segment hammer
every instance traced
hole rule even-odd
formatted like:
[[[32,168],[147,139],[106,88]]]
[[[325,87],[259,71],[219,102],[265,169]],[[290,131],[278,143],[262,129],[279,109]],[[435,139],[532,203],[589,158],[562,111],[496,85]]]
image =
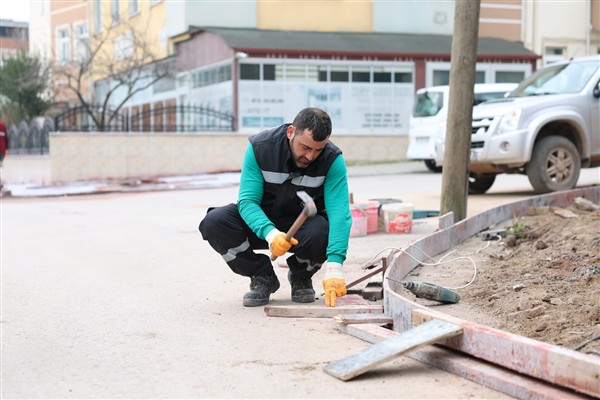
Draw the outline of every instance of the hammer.
[[[309,194],[304,191],[298,191],[297,194],[300,199],[304,202],[304,207],[302,211],[288,231],[285,236],[285,239],[289,242],[299,229],[302,225],[308,218],[312,217],[316,214],[317,210],[314,201]],[[272,262],[278,257],[272,254],[270,258]]]

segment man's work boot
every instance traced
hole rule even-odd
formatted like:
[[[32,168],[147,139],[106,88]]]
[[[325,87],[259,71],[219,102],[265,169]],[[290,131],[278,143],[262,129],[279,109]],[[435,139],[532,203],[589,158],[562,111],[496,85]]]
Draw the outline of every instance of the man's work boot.
[[[251,291],[246,293],[243,298],[243,305],[247,307],[254,307],[266,305],[269,303],[270,294],[274,293],[280,288],[280,283],[274,272],[271,272],[270,275],[264,276],[254,276],[251,278],[250,289]]]
[[[304,279],[306,278],[301,278],[295,275],[289,269],[288,274],[288,279],[290,283],[291,287],[291,298],[293,302],[302,303],[310,303],[315,301],[315,292],[312,285],[312,278]]]

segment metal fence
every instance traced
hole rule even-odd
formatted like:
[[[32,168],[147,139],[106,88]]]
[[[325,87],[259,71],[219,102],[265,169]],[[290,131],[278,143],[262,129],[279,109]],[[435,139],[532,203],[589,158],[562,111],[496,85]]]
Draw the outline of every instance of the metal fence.
[[[25,121],[21,121],[18,125],[13,123],[7,126],[7,130],[9,142],[8,152],[12,155],[33,155],[48,154],[49,150],[49,132],[54,131],[54,119],[47,117],[35,117],[29,124]]]
[[[70,108],[55,118],[56,130],[66,132],[75,131],[80,132],[84,131],[137,132],[187,132],[210,131],[234,131],[234,119],[231,114],[203,106],[187,105],[176,106],[159,104],[152,107],[136,107],[119,111],[107,110],[103,116],[101,107],[92,109],[95,119],[82,107]]]
[[[118,132],[127,131],[127,122],[124,116],[120,113],[111,109],[104,110],[103,108],[94,106],[88,107],[79,106],[70,108],[55,117],[55,125],[57,131],[68,132],[95,132],[99,131]]]
[[[7,126],[9,142],[9,152],[14,155],[49,154],[49,132],[57,131],[68,132],[96,132],[101,130],[97,122],[104,118],[103,131],[112,132],[167,132],[234,131],[234,117],[229,113],[202,106],[188,105],[180,106],[168,105],[151,108],[142,108],[135,112],[128,110],[117,112],[108,109],[102,117],[102,109],[98,108],[92,109],[96,119],[95,121],[83,107],[72,107],[54,118],[46,117],[34,117],[31,122],[21,121],[18,125],[13,123]]]

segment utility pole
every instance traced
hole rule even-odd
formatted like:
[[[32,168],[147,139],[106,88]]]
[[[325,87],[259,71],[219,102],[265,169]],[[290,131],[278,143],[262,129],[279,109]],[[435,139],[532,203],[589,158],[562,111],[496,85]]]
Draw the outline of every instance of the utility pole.
[[[456,0],[455,5],[454,30],[452,43],[448,116],[444,155],[442,183],[441,214],[453,211],[455,222],[466,218],[468,187],[468,181],[473,101],[475,78],[480,6],[480,0]]]

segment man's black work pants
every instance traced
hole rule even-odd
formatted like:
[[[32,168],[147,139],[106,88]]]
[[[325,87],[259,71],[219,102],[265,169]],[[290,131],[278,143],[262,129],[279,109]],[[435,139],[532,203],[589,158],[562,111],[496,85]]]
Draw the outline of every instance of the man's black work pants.
[[[224,259],[233,272],[243,276],[266,276],[273,270],[269,251],[265,254],[253,252],[255,250],[268,249],[268,243],[264,240],[257,237],[244,221],[239,213],[237,205],[233,203],[225,206],[209,209],[199,226],[202,236]],[[305,222],[294,236],[300,244],[291,247],[290,252],[295,254],[287,258],[287,264],[294,275],[306,279],[312,277],[326,260],[326,251],[328,240],[329,225],[327,219],[320,215],[316,215]],[[272,220],[280,231],[285,232],[291,227],[297,216],[291,216]]]

